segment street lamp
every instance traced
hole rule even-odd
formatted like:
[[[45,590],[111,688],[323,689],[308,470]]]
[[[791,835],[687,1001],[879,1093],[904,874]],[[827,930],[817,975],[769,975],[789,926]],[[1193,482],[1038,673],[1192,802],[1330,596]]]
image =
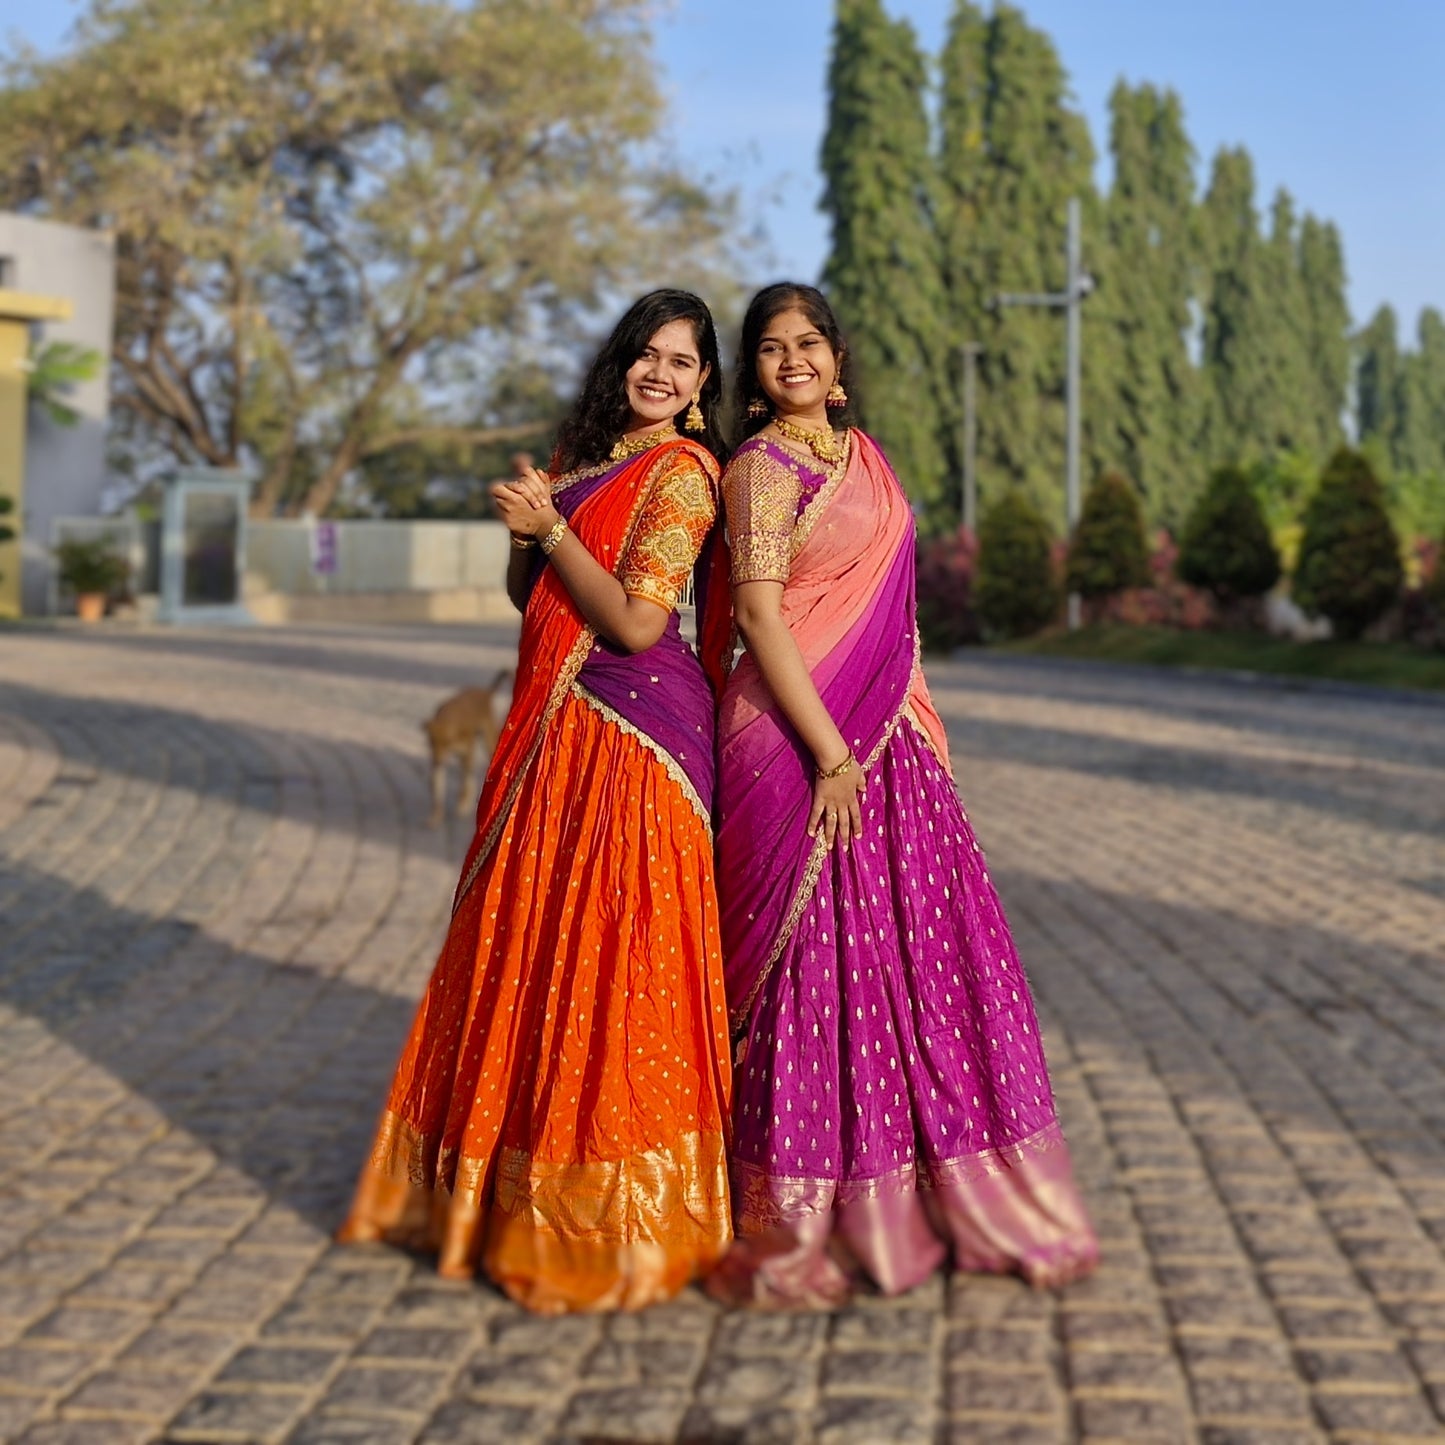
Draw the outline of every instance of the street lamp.
[[[1064,292],[1048,293],[999,294],[995,299],[996,306],[1038,306],[1065,311],[1067,324],[1066,391],[1066,525],[1070,538],[1078,521],[1080,508],[1081,368],[1081,304],[1094,288],[1094,279],[1082,269],[1081,248],[1081,202],[1073,196],[1067,206],[1066,285]],[[1081,608],[1079,595],[1071,592],[1068,599],[1068,626],[1073,631],[1081,625]]]

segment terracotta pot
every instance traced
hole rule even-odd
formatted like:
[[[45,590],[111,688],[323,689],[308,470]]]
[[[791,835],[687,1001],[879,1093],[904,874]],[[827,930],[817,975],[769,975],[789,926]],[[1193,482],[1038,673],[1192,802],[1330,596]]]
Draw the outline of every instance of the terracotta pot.
[[[105,613],[106,597],[104,593],[83,593],[77,595],[75,600],[77,617],[83,622],[92,623],[101,620]]]

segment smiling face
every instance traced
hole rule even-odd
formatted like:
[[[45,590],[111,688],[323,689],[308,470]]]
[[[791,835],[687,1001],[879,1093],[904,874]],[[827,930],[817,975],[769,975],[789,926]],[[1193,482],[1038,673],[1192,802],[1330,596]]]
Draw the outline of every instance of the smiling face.
[[[826,397],[838,374],[840,361],[827,338],[800,308],[781,311],[765,326],[756,351],[756,369],[759,385],[778,414],[827,424]]]
[[[626,431],[634,432],[668,425],[690,402],[693,395],[707,380],[710,369],[701,362],[697,340],[692,324],[683,318],[663,325],[651,338],[643,352],[627,371],[625,378],[627,400],[632,414]]]

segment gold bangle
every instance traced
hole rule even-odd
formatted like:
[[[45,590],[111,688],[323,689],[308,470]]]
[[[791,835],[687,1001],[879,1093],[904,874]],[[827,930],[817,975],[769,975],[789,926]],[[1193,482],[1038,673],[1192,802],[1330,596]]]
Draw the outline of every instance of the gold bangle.
[[[842,763],[835,768],[826,770],[820,767],[815,768],[817,780],[823,781],[835,779],[844,775],[856,765],[856,760],[851,749]]]
[[[568,525],[565,518],[559,516],[557,521],[548,532],[540,540],[539,545],[544,555],[550,556],[560,544],[568,529]]]
[[[519,550],[529,550],[537,546],[537,541],[534,537],[520,536],[516,534],[511,534],[511,543],[513,547]]]

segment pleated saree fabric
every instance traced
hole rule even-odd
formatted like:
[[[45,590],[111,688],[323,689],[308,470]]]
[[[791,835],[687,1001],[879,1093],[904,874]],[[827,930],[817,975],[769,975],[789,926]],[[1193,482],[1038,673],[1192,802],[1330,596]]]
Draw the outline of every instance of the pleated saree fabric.
[[[514,700],[485,781],[447,938],[400,1060],[342,1239],[393,1239],[436,1248],[444,1274],[466,1274],[480,1267],[512,1297],[538,1312],[639,1308],[673,1295],[724,1251],[731,1234],[726,1158],[730,1077],[711,829],[714,774],[713,695],[695,655],[680,634],[675,602],[716,519],[717,467],[705,450],[679,438],[627,461],[558,479],[553,498],[582,542],[632,595],[646,597],[671,613],[662,640],[642,653],[624,654],[600,643],[551,569],[539,562],[523,622]]]
[[[862,834],[845,853],[806,835],[815,763],[775,704],[751,656],[745,653],[727,680],[720,711],[719,879],[727,985],[738,1052],[732,1171],[737,1242],[711,1284],[724,1297],[766,1304],[832,1304],[844,1297],[860,1268],[888,1293],[911,1288],[950,1254],[962,1269],[1021,1272],[1037,1284],[1059,1283],[1089,1269],[1098,1252],[1057,1119],[1029,986],[950,771],[945,733],[922,677],[915,624],[913,516],[884,455],[863,432],[851,431],[847,458],[829,473],[795,450],[758,438],[740,448],[723,480],[733,581],[782,581],[782,612],[824,702],[866,772]],[[730,650],[715,619],[707,643],[713,665]]]

